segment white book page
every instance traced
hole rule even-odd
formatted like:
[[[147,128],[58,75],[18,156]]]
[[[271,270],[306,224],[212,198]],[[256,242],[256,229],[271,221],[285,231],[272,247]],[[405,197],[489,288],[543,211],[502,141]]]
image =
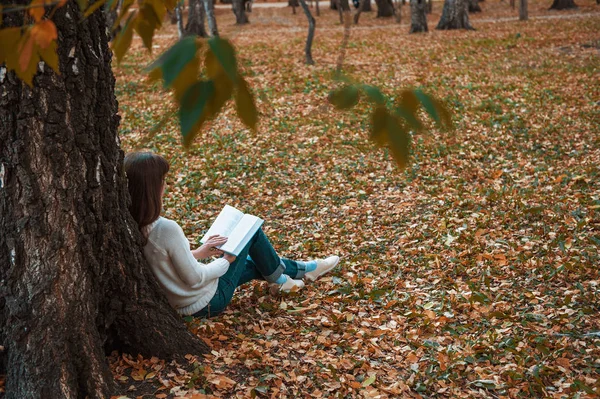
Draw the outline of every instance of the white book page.
[[[256,223],[262,224],[262,220],[255,216],[246,214],[240,220],[237,225],[228,237],[228,241],[219,248],[226,252],[234,254],[239,253],[236,250],[240,244],[244,242],[244,240],[250,231],[252,230]]]
[[[218,235],[228,237],[234,229],[240,220],[244,217],[243,213],[235,208],[228,205],[226,205],[219,214],[207,232],[201,240],[201,243],[205,243],[208,238],[213,235]]]

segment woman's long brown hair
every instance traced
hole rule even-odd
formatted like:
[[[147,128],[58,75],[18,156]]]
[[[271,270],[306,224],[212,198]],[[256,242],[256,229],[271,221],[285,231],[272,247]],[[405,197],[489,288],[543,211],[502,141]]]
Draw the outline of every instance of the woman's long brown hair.
[[[130,213],[138,224],[139,228],[143,233],[143,228],[159,218],[162,206],[162,192],[165,176],[169,170],[169,164],[162,156],[149,152],[134,152],[126,155],[124,161],[124,167],[128,180],[128,188],[131,198]]]

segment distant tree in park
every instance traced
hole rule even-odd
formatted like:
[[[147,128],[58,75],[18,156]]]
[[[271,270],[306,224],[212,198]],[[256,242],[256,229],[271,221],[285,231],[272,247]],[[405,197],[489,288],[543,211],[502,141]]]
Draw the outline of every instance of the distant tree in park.
[[[479,0],[467,0],[468,2],[468,10],[470,13],[474,13],[481,12],[482,10],[479,4]]]
[[[519,7],[519,20],[521,20],[523,21],[528,19],[528,0],[520,0]]]
[[[463,29],[471,30],[474,28],[470,25],[467,8],[467,0],[444,0],[442,15],[436,29],[440,30]]]
[[[394,5],[392,1],[393,0],[375,0],[377,5],[377,17],[392,17],[394,14]]]
[[[411,25],[409,33],[427,32],[428,30],[426,14],[426,10],[427,6],[426,0],[410,0],[411,14]]]
[[[200,37],[207,37],[208,35],[205,26],[205,18],[206,14],[204,9],[204,5],[202,0],[189,0],[188,15],[188,19],[186,27],[186,32],[189,34],[194,34]]]
[[[575,4],[574,0],[554,0],[550,8],[552,10],[557,10],[572,9],[577,8],[579,7]],[[599,0],[597,0],[598,3]]]
[[[250,23],[248,17],[246,13],[245,3],[244,0],[233,0],[232,3],[232,7],[236,20],[236,24],[239,25]]]

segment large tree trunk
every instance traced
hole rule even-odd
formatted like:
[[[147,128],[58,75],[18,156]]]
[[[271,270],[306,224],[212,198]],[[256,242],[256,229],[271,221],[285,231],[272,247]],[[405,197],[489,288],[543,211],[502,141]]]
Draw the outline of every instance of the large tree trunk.
[[[524,20],[528,20],[528,4],[527,0],[520,0],[519,9],[519,20],[526,21]]]
[[[482,10],[479,4],[479,0],[467,0],[468,2],[468,12],[473,13],[481,12]]]
[[[217,25],[216,19],[214,11],[214,5],[213,0],[202,0],[204,5],[205,12],[210,35],[214,37],[219,35]]]
[[[58,29],[58,52],[61,74],[57,75],[42,62],[32,90],[9,72],[0,78],[0,224],[0,340],[6,362],[6,399],[87,398],[106,398],[114,394],[114,381],[105,357],[105,350],[120,348],[128,352],[167,358],[202,353],[208,348],[188,331],[181,319],[167,303],[142,255],[140,234],[128,210],[129,198],[117,131],[119,121],[104,14],[99,10],[84,20],[76,1],[70,1],[52,17]],[[4,26],[21,26],[24,16],[12,12],[4,17]],[[30,0],[21,0],[20,5],[28,4]]]
[[[249,23],[249,21],[245,11],[244,4],[244,0],[233,0],[232,4],[232,8],[236,18],[236,24],[239,25],[245,24]]]
[[[411,12],[411,25],[409,33],[428,32],[427,20],[426,15],[426,9],[427,7],[426,0],[410,0]]]
[[[474,30],[469,21],[466,0],[445,0],[444,3],[442,15],[436,29],[442,30],[461,29]]]
[[[572,9],[577,8],[579,7],[575,4],[574,0],[554,0],[550,8],[552,11],[552,9],[557,10]]]
[[[188,19],[187,24],[185,30],[187,34],[191,34],[196,35],[200,37],[207,37],[208,35],[206,31],[204,22],[205,18],[205,11],[203,5],[202,0],[189,0],[188,15]]]
[[[377,5],[377,17],[390,17],[394,15],[394,7],[392,1],[393,0],[375,0]]]

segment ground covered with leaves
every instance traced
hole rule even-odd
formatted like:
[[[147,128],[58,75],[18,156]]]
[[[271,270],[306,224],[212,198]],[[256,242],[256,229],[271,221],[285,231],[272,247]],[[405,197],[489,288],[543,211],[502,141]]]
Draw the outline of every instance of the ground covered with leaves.
[[[600,5],[578,0],[579,10],[549,13],[550,1],[531,1],[529,22],[518,22],[508,2],[483,1],[483,13],[470,16],[476,31],[434,31],[443,3],[435,1],[428,34],[408,35],[408,6],[403,7],[403,24],[375,19],[374,13],[363,13],[359,26],[352,29],[343,69],[357,80],[380,87],[390,97],[404,88],[417,87],[444,100],[453,113],[456,131],[414,135],[411,164],[401,172],[387,152],[376,149],[369,139],[368,105],[360,105],[354,113],[336,111],[327,102],[343,32],[337,15],[322,3],[313,52],[316,66],[302,64],[306,24],[303,14],[292,15],[290,9],[254,9],[249,26],[235,27],[230,10],[216,10],[221,32],[237,46],[243,72],[256,96],[261,121],[257,134],[244,129],[232,105],[203,131],[189,151],[183,149],[175,117],[151,139],[147,134],[170,106],[171,98],[157,83],[146,83],[143,69],[151,60],[139,39],[116,72],[121,116],[121,140],[126,151],[147,147],[167,157],[173,166],[168,179],[166,216],[180,221],[190,240],[198,240],[225,203],[264,218],[266,232],[282,256],[303,260],[337,253],[343,260],[334,272],[294,295],[273,297],[259,281],[241,289],[225,314],[212,319],[188,321],[191,329],[213,349],[211,353],[183,364],[113,355],[110,364],[127,397],[384,397],[565,397],[595,397],[600,391],[600,256],[600,35]],[[155,40],[155,55],[176,40],[175,29],[168,25]]]

